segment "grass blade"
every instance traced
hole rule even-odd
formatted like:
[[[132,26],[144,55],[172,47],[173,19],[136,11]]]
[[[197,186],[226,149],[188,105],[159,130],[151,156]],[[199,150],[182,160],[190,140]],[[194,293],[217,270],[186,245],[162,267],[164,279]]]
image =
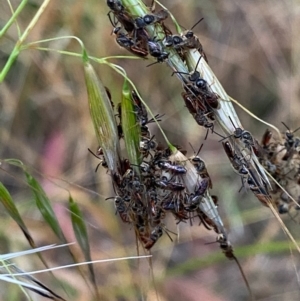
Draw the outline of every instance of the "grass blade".
[[[29,232],[24,222],[21,217],[17,208],[14,203],[12,198],[10,194],[3,184],[0,181],[0,200],[9,214],[12,219],[16,222],[24,234],[29,243],[31,247],[35,248],[35,244],[32,237]]]
[[[66,242],[66,240],[63,234],[59,224],[57,218],[51,205],[50,201],[45,192],[36,179],[32,177],[29,173],[25,171],[25,173],[27,180],[29,186],[30,186],[35,198],[36,204],[44,219],[46,221],[58,238],[64,242]]]
[[[86,261],[91,262],[92,260],[91,258],[90,247],[87,230],[86,226],[84,222],[84,218],[82,213],[80,209],[71,196],[69,198],[69,207],[71,215],[71,219],[74,232],[78,243],[84,255]],[[97,297],[98,293],[95,274],[94,269],[92,264],[91,263],[88,267],[90,275],[91,280],[93,284]]]

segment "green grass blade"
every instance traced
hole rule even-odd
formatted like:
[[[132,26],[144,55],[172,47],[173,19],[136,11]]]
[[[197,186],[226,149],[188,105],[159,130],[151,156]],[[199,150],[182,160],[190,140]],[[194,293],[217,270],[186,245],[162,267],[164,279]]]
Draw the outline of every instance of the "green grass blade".
[[[140,136],[140,128],[138,124],[136,115],[133,104],[129,87],[128,82],[125,80],[123,87],[122,94],[121,110],[122,116],[121,115],[122,126],[124,137],[127,152],[130,163],[134,165],[140,165],[142,159],[141,154],[139,150]],[[139,169],[135,166],[136,171],[139,172]]]
[[[35,244],[24,222],[21,217],[17,208],[14,203],[12,198],[10,194],[3,184],[0,181],[0,200],[9,214],[12,219],[16,222],[22,231],[29,243],[31,247],[35,248]]]
[[[85,259],[88,263],[92,261],[90,250],[90,246],[88,236],[87,229],[85,224],[83,215],[79,207],[74,201],[72,197],[70,195],[69,200],[69,207],[71,215],[71,219],[74,233],[76,237],[78,243],[84,255]],[[97,296],[98,294],[96,280],[94,269],[92,264],[89,264],[88,267],[90,275],[90,278],[93,284],[96,294]]]
[[[50,201],[45,192],[36,179],[32,177],[29,173],[25,171],[26,178],[29,186],[30,186],[35,198],[36,204],[44,219],[46,221],[58,238],[64,242],[66,242],[66,240],[62,232],[56,216],[52,207]]]

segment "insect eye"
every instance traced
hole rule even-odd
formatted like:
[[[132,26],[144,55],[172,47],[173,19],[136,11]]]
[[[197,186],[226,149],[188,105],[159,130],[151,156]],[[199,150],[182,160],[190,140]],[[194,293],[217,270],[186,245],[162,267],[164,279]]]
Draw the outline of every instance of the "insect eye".
[[[146,24],[148,25],[154,22],[155,18],[153,15],[145,15],[143,19]]]
[[[164,45],[167,47],[169,47],[173,45],[173,42],[175,45],[174,38],[173,40],[172,36],[166,36],[165,40],[164,41]]]
[[[183,39],[182,38],[178,36],[174,36],[173,39],[174,46],[175,45],[179,44],[183,42]]]
[[[246,131],[243,133],[243,139],[248,140],[252,140],[252,137],[250,133]]]
[[[201,89],[207,88],[206,87],[206,81],[203,79],[199,79],[198,81],[197,79],[196,86]]]
[[[185,35],[186,38],[192,38],[194,35],[195,34],[191,31],[188,31]]]
[[[144,21],[142,17],[139,17],[135,19],[135,23],[138,28],[142,28],[143,27],[145,22]]]

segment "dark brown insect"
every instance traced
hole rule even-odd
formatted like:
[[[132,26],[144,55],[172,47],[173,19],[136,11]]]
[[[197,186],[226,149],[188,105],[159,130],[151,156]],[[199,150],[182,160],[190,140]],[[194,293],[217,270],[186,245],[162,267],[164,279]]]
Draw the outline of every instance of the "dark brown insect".
[[[107,4],[108,6],[111,10],[108,14],[109,19],[111,23],[114,28],[117,26],[118,22],[120,22],[124,28],[128,33],[128,34],[132,34],[134,32],[135,28],[133,21],[133,20],[130,16],[125,10],[125,9],[120,0],[107,0]],[[113,18],[112,16],[113,13]]]
[[[163,234],[163,230],[161,226],[156,226],[152,232],[151,233],[148,240],[145,244],[145,249],[150,250],[153,246],[158,240],[162,235]]]
[[[262,138],[261,145],[264,146],[262,147],[266,149],[268,148],[273,134],[272,133],[269,129],[266,129],[265,133],[264,133]]]
[[[196,210],[199,209],[199,205],[203,197],[209,186],[209,179],[205,178],[203,179],[202,179],[198,187],[199,188],[196,188],[194,193],[192,193],[187,196],[186,203],[187,203],[185,207],[187,211],[191,212]]]
[[[300,127],[293,131],[290,130],[288,126],[284,123],[282,122],[284,126],[288,129],[285,134],[285,141],[284,145],[286,150],[286,152],[282,160],[286,161],[292,158],[294,153],[295,153],[300,146],[300,139],[296,137],[295,139],[294,134],[294,133],[298,131],[300,128]]]
[[[155,13],[150,14],[146,14],[145,16],[134,19],[134,24],[137,29],[140,29],[152,24],[159,23],[165,20],[169,15],[168,11],[163,9],[163,10],[160,11],[154,14]]]
[[[181,57],[185,52],[185,51],[190,49],[194,49],[198,50],[201,55],[202,56],[203,56],[207,63],[207,58],[203,50],[202,44],[201,44],[199,39],[194,33],[192,30],[204,19],[202,17],[197,23],[193,25],[191,29],[184,32],[180,35],[166,35],[165,39],[163,40],[163,44],[167,47],[173,47],[179,54]]]
[[[213,121],[209,121],[209,117],[210,117],[214,116],[213,112],[212,112],[206,107],[204,102],[200,101],[199,97],[194,96],[190,91],[186,92],[182,92],[182,96],[186,105],[190,113],[191,113],[195,120],[199,125],[204,127],[208,129],[213,129],[214,125]]]
[[[118,44],[118,45],[132,53],[140,57],[145,58],[148,54],[147,48],[143,47],[142,46],[143,44],[139,41],[134,41],[134,39],[128,36],[129,35],[122,32],[121,31],[121,27],[115,27],[113,31],[113,32],[116,36],[116,41]],[[141,45],[140,47],[139,44]]]
[[[159,169],[170,172],[173,174],[186,174],[187,171],[186,168],[181,165],[177,165],[172,163],[171,161],[163,160],[159,160],[155,162],[155,164]]]
[[[229,118],[235,129],[233,132],[233,134],[234,138],[242,140],[246,148],[251,149],[252,149],[253,145],[255,147],[254,139],[249,131],[247,131],[241,128],[237,128],[234,124],[230,116]]]
[[[192,163],[196,170],[199,176],[203,179],[207,179],[207,180],[209,184],[209,188],[212,188],[212,182],[207,170],[205,162],[199,157],[199,154],[203,146],[203,144],[202,144],[199,149],[197,153],[189,158],[189,161]]]
[[[185,188],[185,187],[181,182],[177,182],[169,180],[165,177],[161,177],[161,179],[156,181],[155,184],[158,187],[164,190],[168,190],[174,192],[179,192],[184,190]]]
[[[168,52],[163,51],[162,46],[158,42],[153,39],[148,39],[147,43],[150,55],[157,59],[157,62],[163,62],[168,58],[169,54]],[[153,65],[152,63],[151,65]],[[150,66],[149,64],[148,66]]]
[[[232,148],[229,142],[227,140],[226,142],[222,142],[223,147],[230,161],[232,166],[237,172],[237,173],[243,177],[248,175],[249,172],[245,162],[242,158],[238,156]]]
[[[106,198],[106,200],[113,199],[114,199],[114,201],[116,209],[116,214],[118,213],[120,217],[124,223],[130,223],[131,221],[128,213],[128,209],[123,198],[120,196],[117,196],[113,197]]]

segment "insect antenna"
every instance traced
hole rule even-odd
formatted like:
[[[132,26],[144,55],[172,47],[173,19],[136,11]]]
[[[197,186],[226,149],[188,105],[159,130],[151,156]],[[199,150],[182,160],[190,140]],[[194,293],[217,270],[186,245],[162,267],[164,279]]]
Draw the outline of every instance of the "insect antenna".
[[[288,130],[291,134],[295,133],[296,132],[300,129],[300,127],[299,127],[293,131],[291,131],[289,127],[283,122],[282,123]]]
[[[194,71],[195,73],[197,69],[201,59],[203,56],[201,55],[197,62],[196,66],[195,67],[195,71]],[[200,19],[200,21],[201,21],[201,20]]]
[[[145,67],[149,67],[152,66],[161,62],[157,61],[155,62],[150,64]]]
[[[157,114],[153,117],[155,118],[150,118],[152,119],[148,120],[147,124],[152,123],[159,122],[163,120],[161,118],[166,115],[164,114],[159,115],[161,114]]]
[[[197,154],[195,155],[198,156],[201,151],[203,146],[205,145],[202,143],[198,150]]]
[[[190,30],[192,30],[203,20],[205,19],[203,17],[193,25]]]
[[[222,139],[217,142],[220,142],[231,137],[232,136],[234,135],[224,136],[213,130],[213,134],[214,133],[217,135],[222,138]]]

